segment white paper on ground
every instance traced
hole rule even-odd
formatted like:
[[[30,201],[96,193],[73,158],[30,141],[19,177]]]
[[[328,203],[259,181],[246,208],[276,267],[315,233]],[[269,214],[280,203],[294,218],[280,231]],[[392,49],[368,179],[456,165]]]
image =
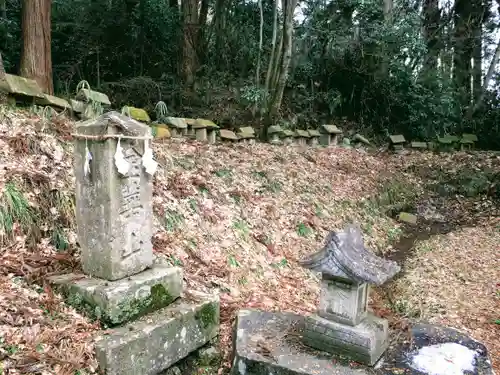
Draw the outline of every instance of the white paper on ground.
[[[477,352],[457,343],[450,342],[421,348],[411,359],[410,366],[414,369],[425,373],[429,375],[463,375],[465,371],[474,371],[475,361],[478,354]]]

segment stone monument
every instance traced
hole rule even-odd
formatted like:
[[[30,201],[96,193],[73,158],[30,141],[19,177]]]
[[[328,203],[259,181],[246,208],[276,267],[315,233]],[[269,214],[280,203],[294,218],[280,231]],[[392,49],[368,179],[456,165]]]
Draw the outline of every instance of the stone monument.
[[[367,309],[369,288],[370,284],[380,285],[391,279],[399,272],[400,268],[395,262],[385,260],[378,257],[364,247],[361,231],[357,226],[349,225],[344,232],[339,233],[331,232],[328,236],[323,249],[301,262],[302,267],[321,272],[322,276],[319,308],[317,314],[307,317],[305,321],[304,343],[317,349],[334,354],[341,354],[363,364],[374,365],[388,347],[388,322],[369,313]]]
[[[96,340],[96,354],[101,370],[108,375],[157,374],[214,338],[218,334],[219,314],[219,301],[217,296],[190,292],[189,300],[180,297],[182,290],[182,270],[154,259],[152,244],[152,179],[157,166],[150,147],[151,131],[148,126],[116,112],[109,112],[95,119],[77,124],[75,135],[76,220],[78,240],[81,250],[81,261],[84,275],[72,274],[56,276],[50,279],[66,297],[68,302],[80,311],[97,319],[105,326],[114,328]]]

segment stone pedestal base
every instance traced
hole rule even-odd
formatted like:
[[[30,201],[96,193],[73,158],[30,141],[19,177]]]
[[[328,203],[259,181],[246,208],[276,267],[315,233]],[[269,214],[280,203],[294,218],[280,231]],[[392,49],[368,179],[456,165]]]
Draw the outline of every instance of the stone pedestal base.
[[[305,344],[313,348],[326,352],[334,354],[341,354],[355,361],[366,365],[373,366],[388,347],[388,322],[369,313],[367,317],[359,324],[355,326],[349,326],[331,321],[315,315],[306,318],[305,323],[303,340]]]
[[[208,133],[206,128],[200,128],[196,129],[196,140],[202,142],[206,142],[208,139]]]
[[[101,371],[107,375],[156,375],[173,365],[207,343],[218,335],[220,306],[218,297],[198,294],[196,301],[182,298],[165,308],[152,313],[124,326],[112,330],[96,340],[96,357]]]
[[[289,313],[275,313],[250,309],[238,311],[234,327],[233,342],[232,375],[260,375],[264,374],[287,375],[426,375],[430,374],[439,375],[459,374],[493,375],[491,359],[485,346],[465,334],[446,327],[417,324],[411,328],[407,334],[395,337],[388,349],[374,367],[348,361],[334,354],[316,350],[302,344],[306,318],[300,315]],[[425,362],[431,367],[429,372],[414,367],[422,348],[429,350],[436,345],[456,343],[464,347],[461,352],[470,350],[470,354],[475,353],[475,360],[466,372],[454,366],[461,361],[450,361],[450,352],[436,350],[434,358]]]
[[[69,274],[52,277],[50,281],[65,295],[67,303],[89,316],[93,317],[110,326],[115,326],[130,321],[148,313],[164,307],[175,301],[180,296],[182,289],[182,272],[181,268],[156,265],[154,267],[130,277],[115,281],[109,281],[97,278],[91,278],[81,274]]]

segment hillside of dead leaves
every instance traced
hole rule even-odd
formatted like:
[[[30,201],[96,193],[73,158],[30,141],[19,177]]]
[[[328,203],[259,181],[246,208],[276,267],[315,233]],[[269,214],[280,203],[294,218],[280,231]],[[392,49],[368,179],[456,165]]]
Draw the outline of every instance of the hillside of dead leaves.
[[[229,353],[232,317],[237,309],[247,307],[308,313],[315,310],[318,294],[318,281],[316,276],[300,268],[296,260],[320,248],[328,230],[339,230],[350,221],[361,223],[367,245],[380,254],[390,256],[398,251],[397,244],[405,229],[374,202],[373,197],[389,196],[390,200],[414,199],[424,193],[427,180],[436,177],[424,175],[420,169],[456,168],[458,162],[473,166],[486,164],[496,169],[500,163],[497,155],[477,154],[472,158],[461,152],[445,158],[428,153],[397,156],[385,154],[374,155],[351,149],[318,149],[267,145],[211,145],[173,139],[154,143],[154,152],[160,167],[154,178],[155,233],[153,241],[155,254],[184,269],[186,289],[219,290],[221,298],[221,340],[226,366]],[[0,366],[10,374],[88,374],[96,371],[92,342],[100,327],[63,304],[45,280],[50,275],[79,270],[79,256],[75,232],[73,159],[71,139],[74,124],[64,118],[54,118],[50,124],[27,112],[2,110],[0,114]],[[394,330],[404,326],[401,322],[412,318],[414,310],[421,316],[462,328],[487,345],[493,359],[500,356],[498,315],[499,308],[499,263],[498,259],[499,225],[493,204],[458,197],[444,206],[459,213],[466,206],[471,209],[464,216],[474,215],[476,225],[417,243],[416,250],[404,258],[404,275],[391,286],[391,297],[375,291],[371,307],[390,319]],[[427,306],[417,306],[424,299]]]

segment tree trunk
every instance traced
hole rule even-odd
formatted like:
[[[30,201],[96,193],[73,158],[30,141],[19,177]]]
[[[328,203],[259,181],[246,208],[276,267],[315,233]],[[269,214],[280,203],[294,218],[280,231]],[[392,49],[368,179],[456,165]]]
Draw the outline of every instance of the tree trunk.
[[[2,19],[7,19],[6,2],[6,0],[0,0],[0,17],[4,18]]]
[[[473,52],[472,82],[473,101],[475,104],[481,95],[482,91],[482,37],[482,28],[480,27],[475,30],[475,34]]]
[[[20,75],[26,78],[34,79],[45,93],[53,94],[53,81],[52,70],[51,47],[51,0],[23,0],[22,5],[22,34],[23,42],[21,54]]]
[[[470,20],[472,16],[472,5],[469,0],[456,0],[455,5],[455,9],[454,50],[453,62],[454,70],[454,79],[457,90],[459,91],[461,104],[465,108],[471,105],[472,100],[471,91],[471,63],[473,48],[471,33],[472,33]]]
[[[209,6],[209,0],[201,0],[201,6],[198,23],[197,46],[196,44],[197,49],[198,59],[202,64],[206,59],[206,39],[205,34],[206,36],[207,21]]]
[[[216,53],[214,59],[215,66],[219,66],[221,70],[225,69],[225,63],[223,59],[224,54],[222,53],[223,49],[224,39],[224,28],[227,10],[227,0],[216,0],[214,12],[214,23],[215,45],[215,49]]]
[[[385,0],[383,1],[383,5],[384,19],[386,24],[391,25],[393,21],[393,0]]]
[[[483,33],[482,28],[484,23],[487,22],[491,14],[490,7],[492,5],[482,0],[473,0],[473,13],[471,22],[472,35],[471,33],[472,41],[473,54],[472,81],[473,101],[475,104],[481,95],[482,91],[482,49],[483,45],[482,41],[483,37]]]
[[[181,69],[182,77],[187,87],[192,87],[195,80],[195,74],[198,67],[198,61],[196,47],[198,20],[198,0],[182,0],[183,30],[182,53],[182,60]]]
[[[264,22],[263,9],[262,0],[258,0],[258,4],[260,13],[260,17],[259,38],[259,45],[257,61],[256,70],[256,81],[255,83],[257,87],[260,87],[260,76],[261,58],[263,43],[263,30]]]
[[[441,69],[440,69],[443,76],[447,79],[452,79],[453,52],[452,48],[451,35],[453,34],[453,30],[451,26],[443,27],[443,34],[442,32],[443,40],[443,45],[440,51]]]
[[[271,43],[271,52],[269,57],[268,66],[266,74],[265,86],[266,102],[270,102],[269,101],[272,95],[271,90],[271,85],[274,69],[277,51],[277,42],[278,20],[278,0],[270,0],[273,1],[273,31]],[[264,132],[263,137],[265,137],[267,133],[267,128],[269,125],[269,121],[266,121],[264,128]]]
[[[383,0],[383,8],[384,20],[385,24],[388,29],[392,27],[393,19],[393,0]],[[382,53],[381,72],[383,77],[387,76],[389,69],[389,62],[390,54],[388,50],[388,44],[384,41],[382,45]]]
[[[488,85],[492,78],[495,72],[498,63],[500,58],[500,40],[499,40],[493,57],[483,83],[480,95],[479,96],[474,105],[469,107],[466,118],[471,119],[475,111],[477,111],[481,106],[484,100],[487,90]]]
[[[0,81],[4,79],[5,78],[5,74],[6,74],[1,53],[0,54]]]
[[[438,59],[440,52],[440,48],[439,44],[440,38],[440,19],[439,0],[424,0],[423,9],[423,28],[424,38],[427,48],[427,54],[424,61],[423,72],[424,76],[434,75],[437,71]]]
[[[269,117],[273,118],[278,114],[281,104],[288,75],[288,71],[291,59],[292,51],[293,25],[293,15],[297,4],[297,0],[282,0],[282,8],[284,12],[282,43],[281,53],[282,57],[279,61],[282,61],[279,65],[279,73],[277,77],[277,80],[269,112]]]

